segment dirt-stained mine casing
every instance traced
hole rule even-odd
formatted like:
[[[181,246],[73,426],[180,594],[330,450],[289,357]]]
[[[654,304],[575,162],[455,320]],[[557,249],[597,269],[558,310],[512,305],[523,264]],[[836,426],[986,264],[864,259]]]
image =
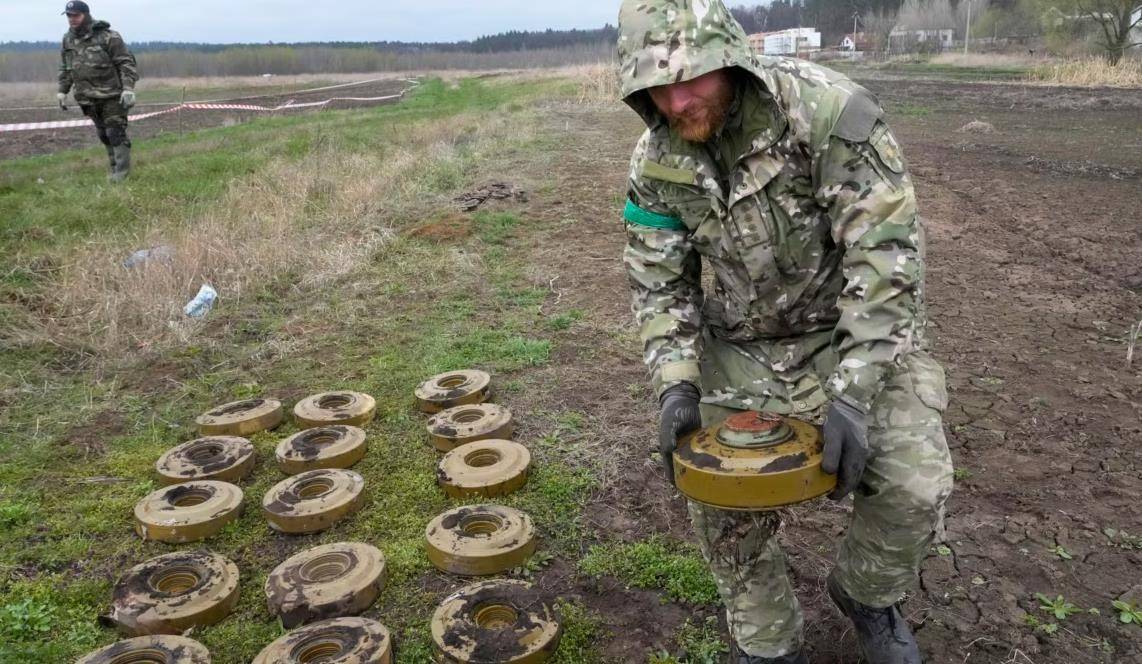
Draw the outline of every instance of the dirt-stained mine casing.
[[[812,424],[771,414],[744,411],[728,418],[722,423],[695,433],[681,440],[674,454],[675,479],[678,489],[694,501],[724,509],[751,510],[775,509],[813,499],[829,492],[836,486],[836,476],[827,474],[820,469],[823,445],[820,431]]]

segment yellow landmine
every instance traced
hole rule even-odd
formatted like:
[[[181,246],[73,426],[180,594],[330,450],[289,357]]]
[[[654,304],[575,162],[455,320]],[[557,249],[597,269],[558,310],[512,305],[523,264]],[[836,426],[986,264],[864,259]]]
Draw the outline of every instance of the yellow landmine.
[[[269,611],[280,618],[284,627],[290,628],[319,620],[357,615],[369,608],[374,603],[385,585],[386,569],[384,554],[375,547],[361,543],[335,543],[306,550],[291,557],[274,569],[266,580],[265,591]]]
[[[546,661],[556,652],[562,634],[558,614],[544,596],[530,584],[515,580],[492,580],[467,586],[445,599],[432,618],[431,629],[435,647],[440,661],[453,664],[533,664]]]
[[[427,428],[433,444],[438,451],[447,452],[465,444],[482,440],[495,439],[510,440],[514,431],[514,421],[511,411],[505,407],[493,404],[477,404],[447,409],[435,415],[429,420]]]
[[[110,613],[105,617],[125,636],[138,636],[160,634],[178,635],[190,629],[212,625],[221,621],[233,611],[239,596],[239,570],[234,563],[220,555],[205,551],[172,553],[157,557],[132,568],[115,584]]]
[[[176,484],[198,480],[214,480],[235,483],[245,478],[252,472],[255,461],[255,449],[252,443],[245,438],[233,436],[209,436],[187,442],[170,449],[160,457],[155,466],[159,482],[165,485]]]
[[[814,425],[794,419],[748,411],[729,417],[722,423],[683,438],[674,454],[675,481],[679,490],[694,501],[725,509],[748,510],[775,509],[810,500],[828,493],[836,486],[836,477],[825,473],[820,469],[823,445],[820,432]]]
[[[373,420],[376,410],[375,398],[366,394],[354,392],[329,392],[311,396],[297,403],[294,408],[294,417],[299,427],[304,429],[334,425],[341,425],[363,427]]]
[[[492,505],[477,505],[456,508],[438,516],[426,527],[426,542],[428,558],[438,568],[451,574],[474,576],[497,574],[525,564],[534,552],[537,545],[534,524],[526,514],[514,508]]]
[[[283,440],[276,449],[277,467],[289,476],[312,470],[325,469],[347,469],[359,462],[367,452],[366,431],[355,426],[336,425],[306,429]]]
[[[206,647],[194,640],[179,636],[144,636],[117,642],[93,652],[78,660],[75,664],[211,664],[211,658]]]
[[[520,443],[502,440],[484,440],[463,445],[446,454],[438,465],[437,475],[438,483],[451,498],[463,498],[480,496],[491,497],[506,495],[520,489],[526,482],[532,458],[529,450]]]
[[[361,475],[353,471],[337,469],[325,469],[305,472],[280,482],[267,492],[263,500],[263,511],[272,528],[284,533],[297,534],[318,532],[326,529],[360,509],[363,503],[365,480]]]
[[[246,437],[259,432],[277,427],[284,417],[281,403],[277,400],[260,398],[225,404],[199,416],[196,420],[200,434],[204,436],[235,436]]]
[[[214,535],[240,516],[244,503],[244,493],[237,485],[216,481],[196,481],[162,488],[150,494],[137,503],[134,511],[136,531],[142,539],[171,543],[185,543],[199,541]]]
[[[491,377],[486,371],[466,370],[440,374],[426,381],[416,388],[415,392],[418,408],[424,413],[436,413],[458,406],[480,404],[486,402],[490,396]]]
[[[333,664],[392,664],[392,641],[389,630],[379,622],[361,618],[338,618],[319,622],[297,629],[276,640],[260,652],[252,664],[307,664],[319,662]]]

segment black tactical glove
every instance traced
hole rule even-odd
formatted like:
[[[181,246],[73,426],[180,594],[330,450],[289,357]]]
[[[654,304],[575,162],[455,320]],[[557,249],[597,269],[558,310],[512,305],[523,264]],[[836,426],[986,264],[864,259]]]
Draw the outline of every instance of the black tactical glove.
[[[659,448],[667,480],[674,485],[674,473],[673,454],[679,438],[701,427],[701,418],[699,410],[700,393],[692,383],[684,382],[671,387],[664,391],[660,397],[660,411]]]
[[[821,468],[825,473],[838,475],[837,487],[828,496],[831,500],[838,501],[854,491],[861,481],[869,454],[867,435],[867,416],[843,401],[833,401],[827,412],[823,428],[824,444]]]

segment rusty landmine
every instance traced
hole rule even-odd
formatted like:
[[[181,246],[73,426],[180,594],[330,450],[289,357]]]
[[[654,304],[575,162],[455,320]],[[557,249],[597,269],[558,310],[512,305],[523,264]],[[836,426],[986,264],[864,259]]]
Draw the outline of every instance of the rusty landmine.
[[[291,628],[317,620],[357,615],[369,608],[376,600],[385,584],[386,576],[385,559],[381,551],[370,545],[359,543],[336,543],[309,549],[293,556],[275,568],[268,577],[265,586],[268,607],[271,613],[280,617],[284,627]]]
[[[560,619],[556,611],[534,587],[527,583],[515,580],[491,580],[467,586],[445,599],[433,616],[431,629],[435,646],[443,662],[459,664],[531,664],[545,661],[556,652],[561,635]]]
[[[305,472],[280,482],[269,490],[263,500],[263,510],[272,528],[281,532],[291,534],[313,533],[327,529],[337,522],[359,510],[363,503],[365,479],[356,472],[339,469],[324,469]]]
[[[281,402],[273,399],[252,399],[222,405],[200,416],[196,420],[200,434],[204,436],[239,436],[244,437],[277,427],[284,418]]]
[[[294,475],[311,470],[326,469],[347,469],[359,462],[367,452],[366,432],[358,427],[337,425],[306,429],[282,441],[276,449],[277,464],[281,471],[289,475]]]
[[[514,431],[514,421],[511,411],[505,407],[493,404],[477,404],[447,409],[435,415],[429,420],[427,428],[434,446],[438,451],[448,452],[462,445],[476,441],[493,439],[510,440]]]
[[[506,495],[517,490],[525,484],[531,461],[530,451],[523,445],[512,441],[496,440],[484,440],[466,444],[446,454],[438,466],[437,475],[438,483],[451,498],[462,498],[478,496],[491,497]]]
[[[105,618],[126,636],[141,636],[157,634],[181,634],[190,628],[209,626],[221,621],[233,611],[239,596],[239,570],[234,563],[222,556],[206,551],[172,553],[154,558],[130,569],[114,586],[111,612]]]
[[[173,543],[195,542],[212,536],[241,515],[245,496],[239,487],[225,482],[211,481],[197,481],[166,487],[156,491],[139,501],[134,510],[136,531],[142,539]]]
[[[828,493],[836,486],[837,478],[821,471],[823,443],[820,431],[813,425],[796,419],[751,411],[743,411],[714,426],[682,438],[674,454],[675,481],[678,489],[692,500],[723,509],[738,510],[770,510],[810,500]]]
[[[515,508],[493,505],[477,505],[456,508],[438,516],[426,528],[427,557],[440,570],[458,575],[475,576],[495,574],[524,565],[536,549],[535,528],[529,516]]]
[[[76,664],[211,664],[211,657],[206,647],[194,640],[179,636],[144,636],[117,642],[93,652],[78,660]]]
[[[415,392],[418,408],[424,413],[436,413],[458,406],[480,404],[486,402],[490,395],[491,375],[482,371],[471,370],[450,372],[433,377],[416,388]]]
[[[193,440],[170,449],[160,457],[155,466],[159,481],[164,485],[177,484],[197,480],[214,480],[235,483],[245,478],[252,472],[255,461],[255,449],[252,443],[245,438],[228,436],[211,436]]]
[[[295,630],[276,640],[260,652],[251,664],[390,664],[392,660],[392,642],[389,631],[384,625],[373,620],[349,617],[322,621]]]
[[[341,425],[363,427],[373,420],[376,410],[375,398],[366,394],[354,392],[330,392],[315,395],[298,402],[294,408],[295,420],[300,428],[306,429],[334,425]]]

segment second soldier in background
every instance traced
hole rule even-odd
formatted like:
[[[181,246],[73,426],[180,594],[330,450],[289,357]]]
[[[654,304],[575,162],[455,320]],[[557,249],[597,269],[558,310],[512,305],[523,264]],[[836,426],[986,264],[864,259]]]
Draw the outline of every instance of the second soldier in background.
[[[131,143],[127,135],[128,111],[135,103],[134,87],[139,77],[135,59],[120,34],[110,29],[109,22],[93,20],[87,3],[75,0],[67,3],[63,13],[68,17],[69,29],[62,39],[58,94],[58,103],[63,110],[67,110],[67,94],[71,92],[85,115],[93,120],[99,139],[106,148],[110,164],[112,182],[120,182],[128,176],[131,166]]]

